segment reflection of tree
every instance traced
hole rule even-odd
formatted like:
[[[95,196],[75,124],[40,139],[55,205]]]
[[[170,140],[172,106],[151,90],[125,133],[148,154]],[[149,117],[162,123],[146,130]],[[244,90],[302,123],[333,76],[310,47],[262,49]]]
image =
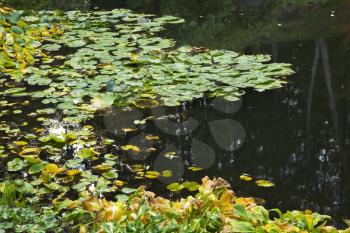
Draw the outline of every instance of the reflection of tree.
[[[326,42],[323,38],[316,41],[315,50],[315,54],[313,63],[312,67],[310,83],[309,88],[308,100],[307,105],[307,136],[308,154],[310,153],[309,149],[310,145],[310,120],[311,116],[312,98],[313,93],[315,84],[315,78],[318,65],[318,61],[321,57],[323,67],[325,82],[328,94],[329,99],[328,104],[331,114],[332,118],[333,127],[335,131],[336,142],[339,144],[340,142],[340,138],[338,125],[338,115],[336,107],[336,103],[334,94],[332,86],[332,80],[330,68],[328,50]]]
[[[307,114],[306,125],[307,149],[307,153],[308,157],[312,156],[309,154],[311,153],[310,148],[311,147],[310,143],[311,139],[310,126],[311,113],[312,103],[312,98],[314,89],[315,81],[316,71],[318,64],[320,54],[319,51],[319,44],[320,43],[316,42],[315,49],[315,53],[313,62],[312,66],[310,82],[309,87],[307,105]]]
[[[321,55],[323,64],[324,72],[324,76],[327,89],[329,98],[329,106],[331,113],[332,117],[333,125],[335,132],[336,141],[339,145],[340,143],[340,138],[338,124],[338,115],[336,107],[335,98],[332,86],[332,79],[331,75],[330,68],[329,58],[327,45],[324,39],[321,39],[320,43]]]
[[[308,96],[307,105],[306,135],[307,141],[306,140],[308,161],[313,161],[312,150],[312,142],[313,137],[310,128],[312,105],[312,99],[315,83],[316,85],[316,73],[318,66],[318,59],[322,60],[323,73],[328,96],[328,105],[333,125],[335,141],[335,150],[339,151],[341,143],[339,131],[338,115],[336,105],[335,95],[332,86],[332,78],[330,68],[330,64],[327,43],[323,38],[316,40],[315,47],[315,53],[311,73],[311,77]],[[334,197],[341,197],[341,189],[338,182],[332,178],[334,175],[339,176],[342,168],[341,164],[342,158],[337,155],[325,154],[321,153],[322,154],[316,154],[321,162],[317,179],[319,181],[320,187],[318,188],[321,195],[326,197],[326,199]],[[324,211],[327,204],[323,199],[320,199],[319,208]],[[328,191],[332,189],[332,193]]]

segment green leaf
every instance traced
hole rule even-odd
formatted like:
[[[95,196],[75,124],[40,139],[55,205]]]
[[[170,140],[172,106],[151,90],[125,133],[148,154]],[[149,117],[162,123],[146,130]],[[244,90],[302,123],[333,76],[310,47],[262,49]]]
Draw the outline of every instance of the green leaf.
[[[247,222],[245,222],[237,220],[233,220],[229,222],[229,223],[231,227],[231,231],[233,232],[242,233],[248,233],[250,232],[255,233],[255,229],[251,223]]]
[[[17,171],[21,170],[28,165],[27,164],[27,163],[19,158],[17,158],[13,159],[14,160],[8,162],[7,165],[7,170],[10,171]]]
[[[124,187],[121,191],[126,194],[130,194],[135,192],[138,190],[133,188]]]

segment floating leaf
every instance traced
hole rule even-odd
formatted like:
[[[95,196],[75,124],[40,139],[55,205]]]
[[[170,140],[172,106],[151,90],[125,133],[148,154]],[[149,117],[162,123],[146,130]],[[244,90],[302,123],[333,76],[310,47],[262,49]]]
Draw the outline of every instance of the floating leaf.
[[[43,45],[41,48],[47,51],[58,51],[61,47],[61,45],[57,44],[45,44],[47,45]]]
[[[38,140],[44,143],[52,141],[58,143],[65,143],[66,141],[64,137],[62,135],[50,134],[51,135],[44,136],[39,138]]]
[[[270,181],[264,180],[259,179],[261,180],[258,180],[255,182],[257,186],[264,187],[273,187],[274,185],[275,184]]]
[[[171,177],[173,175],[171,170],[165,170],[163,171],[162,172],[162,176],[165,177]]]
[[[14,143],[18,146],[23,146],[28,145],[28,142],[24,141],[15,141]]]
[[[127,151],[131,151],[137,153],[139,153],[141,151],[140,148],[134,145],[124,145],[126,146],[122,146],[121,149]]]
[[[100,171],[107,171],[112,169],[112,166],[105,164],[102,164],[95,166],[94,169]]]
[[[41,177],[44,182],[46,182],[55,177],[58,172],[60,171],[59,167],[55,164],[48,164],[43,168]]]
[[[181,191],[184,187],[184,186],[177,182],[173,183],[172,183],[168,185],[167,184],[167,189],[171,191],[172,192],[176,192]]]
[[[43,163],[36,163],[38,164],[34,164],[31,166],[30,167],[28,171],[29,174],[32,174],[41,173],[45,166],[45,164]]]
[[[191,167],[188,167],[188,169],[195,172],[195,171],[199,171],[204,169],[202,168],[193,166],[189,166]]]
[[[116,199],[121,202],[127,202],[129,197],[127,195],[123,194],[118,194],[120,195],[116,195]]]
[[[27,164],[25,161],[24,161],[18,158],[17,158],[13,159],[14,160],[8,162],[7,165],[7,170],[10,171],[17,171],[21,170],[28,165]]]
[[[117,172],[112,170],[113,171],[109,171],[102,174],[105,178],[110,179],[114,179],[118,178],[118,173]]]
[[[74,176],[78,174],[80,174],[80,170],[74,169],[72,170],[67,170],[66,173],[68,176]]]
[[[145,177],[152,179],[158,178],[161,174],[159,172],[155,171],[147,171],[145,175]]]
[[[136,192],[137,190],[137,189],[125,187],[125,189],[124,187],[121,191],[126,194],[130,194]]]
[[[94,109],[101,110],[105,109],[109,107],[114,103],[116,96],[115,96],[111,94],[96,94],[91,101],[91,104]]]
[[[150,135],[146,135],[145,138],[145,139],[150,141],[153,140],[159,140],[159,136]]]
[[[54,182],[50,182],[52,183],[44,183],[45,187],[46,187],[52,190],[57,190],[61,189],[61,186],[58,184]]]
[[[92,148],[84,148],[82,149],[78,152],[78,156],[83,159],[88,159],[93,157],[99,154]]]
[[[85,41],[81,40],[73,40],[75,41],[70,41],[66,43],[66,46],[74,48],[78,47],[82,47],[86,45],[87,43]]]
[[[24,149],[19,153],[19,156],[24,157],[37,157],[39,154],[41,150],[39,149],[41,148],[27,147],[26,148],[22,148]]]
[[[191,182],[187,181],[187,182],[182,183],[183,187],[189,190],[190,191],[194,191],[198,190],[199,186],[200,185],[196,182]]]
[[[241,180],[247,181],[251,181],[253,179],[250,175],[246,174],[242,174],[240,177]]]

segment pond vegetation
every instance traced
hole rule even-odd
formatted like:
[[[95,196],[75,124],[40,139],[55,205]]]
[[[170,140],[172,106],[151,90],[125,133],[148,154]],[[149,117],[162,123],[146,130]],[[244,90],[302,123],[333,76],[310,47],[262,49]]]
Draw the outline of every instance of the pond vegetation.
[[[282,87],[287,82],[286,77],[294,73],[290,63],[272,63],[269,55],[244,55],[228,50],[218,50],[201,47],[178,46],[174,40],[162,36],[167,25],[184,23],[183,19],[171,16],[156,17],[150,14],[136,14],[129,10],[119,9],[108,11],[41,11],[37,12],[16,10],[6,7],[0,7],[0,49],[0,108],[0,179],[0,232],[216,232],[348,232],[326,225],[330,217],[308,211],[290,211],[283,213],[277,209],[267,211],[257,199],[236,196],[225,180],[203,178],[201,185],[194,181],[168,182],[167,189],[175,194],[184,193],[188,197],[174,200],[158,197],[135,184],[135,180],[169,179],[175,175],[172,170],[157,171],[144,164],[130,160],[158,150],[157,143],[161,138],[156,135],[141,135],[147,146],[121,143],[118,137],[101,136],[91,122],[94,117],[109,114],[116,108],[122,112],[139,111],[152,111],[158,107],[181,107],[185,104],[205,98],[216,98],[230,102],[237,102],[248,88],[261,92]],[[142,119],[129,117],[132,123],[117,130],[116,134],[131,135],[151,119],[172,118],[164,113],[159,116],[150,116]],[[243,174],[239,178],[245,182],[253,182],[261,188],[268,188],[275,185],[270,181]],[[187,168],[192,172],[201,171],[203,167],[193,164]],[[168,151],[163,157],[176,159],[176,152]]]

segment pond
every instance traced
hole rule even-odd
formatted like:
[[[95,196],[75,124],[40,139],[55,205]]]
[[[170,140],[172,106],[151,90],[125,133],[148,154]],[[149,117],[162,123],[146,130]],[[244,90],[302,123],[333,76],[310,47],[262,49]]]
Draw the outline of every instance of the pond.
[[[279,206],[283,209],[310,209],[329,214],[340,219],[350,215],[350,202],[348,193],[350,189],[349,169],[349,126],[349,74],[348,66],[349,44],[348,25],[350,21],[346,7],[346,0],[324,5],[310,5],[301,9],[291,7],[279,12],[277,4],[264,4],[264,1],[237,1],[241,4],[235,7],[232,1],[223,1],[222,5],[213,1],[183,1],[179,3],[158,1],[151,6],[133,1],[129,4],[110,1],[98,1],[94,6],[103,8],[116,7],[130,7],[138,11],[180,16],[186,19],[186,24],[168,30],[168,36],[176,39],[179,43],[212,48],[222,48],[249,54],[264,53],[272,55],[274,61],[291,63],[297,72],[284,88],[262,93],[248,92],[239,103],[231,105],[204,100],[181,109],[198,122],[198,126],[192,129],[185,128],[189,133],[185,135],[171,136],[155,125],[146,126],[145,132],[163,136],[164,147],[174,147],[185,159],[178,164],[188,164],[193,152],[208,157],[207,169],[194,174],[185,172],[181,175],[183,179],[199,180],[203,175],[222,177],[230,181],[235,191],[264,198],[268,207]],[[258,188],[239,179],[242,172],[273,181],[276,186],[268,189]],[[240,145],[227,150],[234,140],[240,141]],[[155,183],[154,188],[165,194],[161,184]],[[213,133],[212,128],[221,129]],[[156,158],[152,166],[157,166]]]
[[[104,114],[96,114],[88,123],[93,126],[98,138],[111,138],[117,141],[118,146],[135,145],[139,148],[155,148],[136,157],[122,154],[125,165],[118,165],[123,173],[118,173],[134,187],[143,184],[150,190],[164,197],[179,198],[187,192],[175,193],[169,192],[167,185],[172,182],[189,180],[199,182],[203,176],[220,177],[228,180],[238,195],[259,197],[267,208],[279,207],[283,210],[298,209],[308,209],[333,216],[336,225],[342,226],[342,218],[350,218],[350,112],[349,57],[350,37],[350,4],[347,0],[321,1],[303,5],[290,5],[275,1],[213,1],[209,0],[155,1],[141,1],[91,0],[70,7],[82,9],[104,9],[125,8],[140,13],[152,13],[158,16],[171,15],[186,19],[185,23],[167,26],[163,36],[175,39],[179,45],[188,45],[213,49],[226,49],[245,54],[270,54],[273,62],[290,63],[296,73],[288,78],[288,84],[278,89],[259,92],[249,89],[236,101],[232,102],[217,98],[203,98],[184,103],[179,107],[156,107],[147,110],[134,108],[128,110],[113,107]],[[134,164],[142,164],[154,171],[170,170],[173,176],[154,179],[135,179],[127,169]],[[0,121],[28,121],[31,129],[39,123],[26,120],[21,114],[1,116]],[[260,187],[244,176],[273,182],[273,187]],[[141,121],[149,116],[154,118],[140,125],[137,131],[124,129],[133,128],[135,121]],[[41,103],[34,102],[22,109],[23,113],[30,113],[33,107],[40,108]],[[109,146],[105,148],[106,153],[121,152],[115,147]],[[4,135],[0,143],[9,143]],[[44,5],[48,9],[62,6]],[[145,140],[146,136],[158,138],[153,140]]]

